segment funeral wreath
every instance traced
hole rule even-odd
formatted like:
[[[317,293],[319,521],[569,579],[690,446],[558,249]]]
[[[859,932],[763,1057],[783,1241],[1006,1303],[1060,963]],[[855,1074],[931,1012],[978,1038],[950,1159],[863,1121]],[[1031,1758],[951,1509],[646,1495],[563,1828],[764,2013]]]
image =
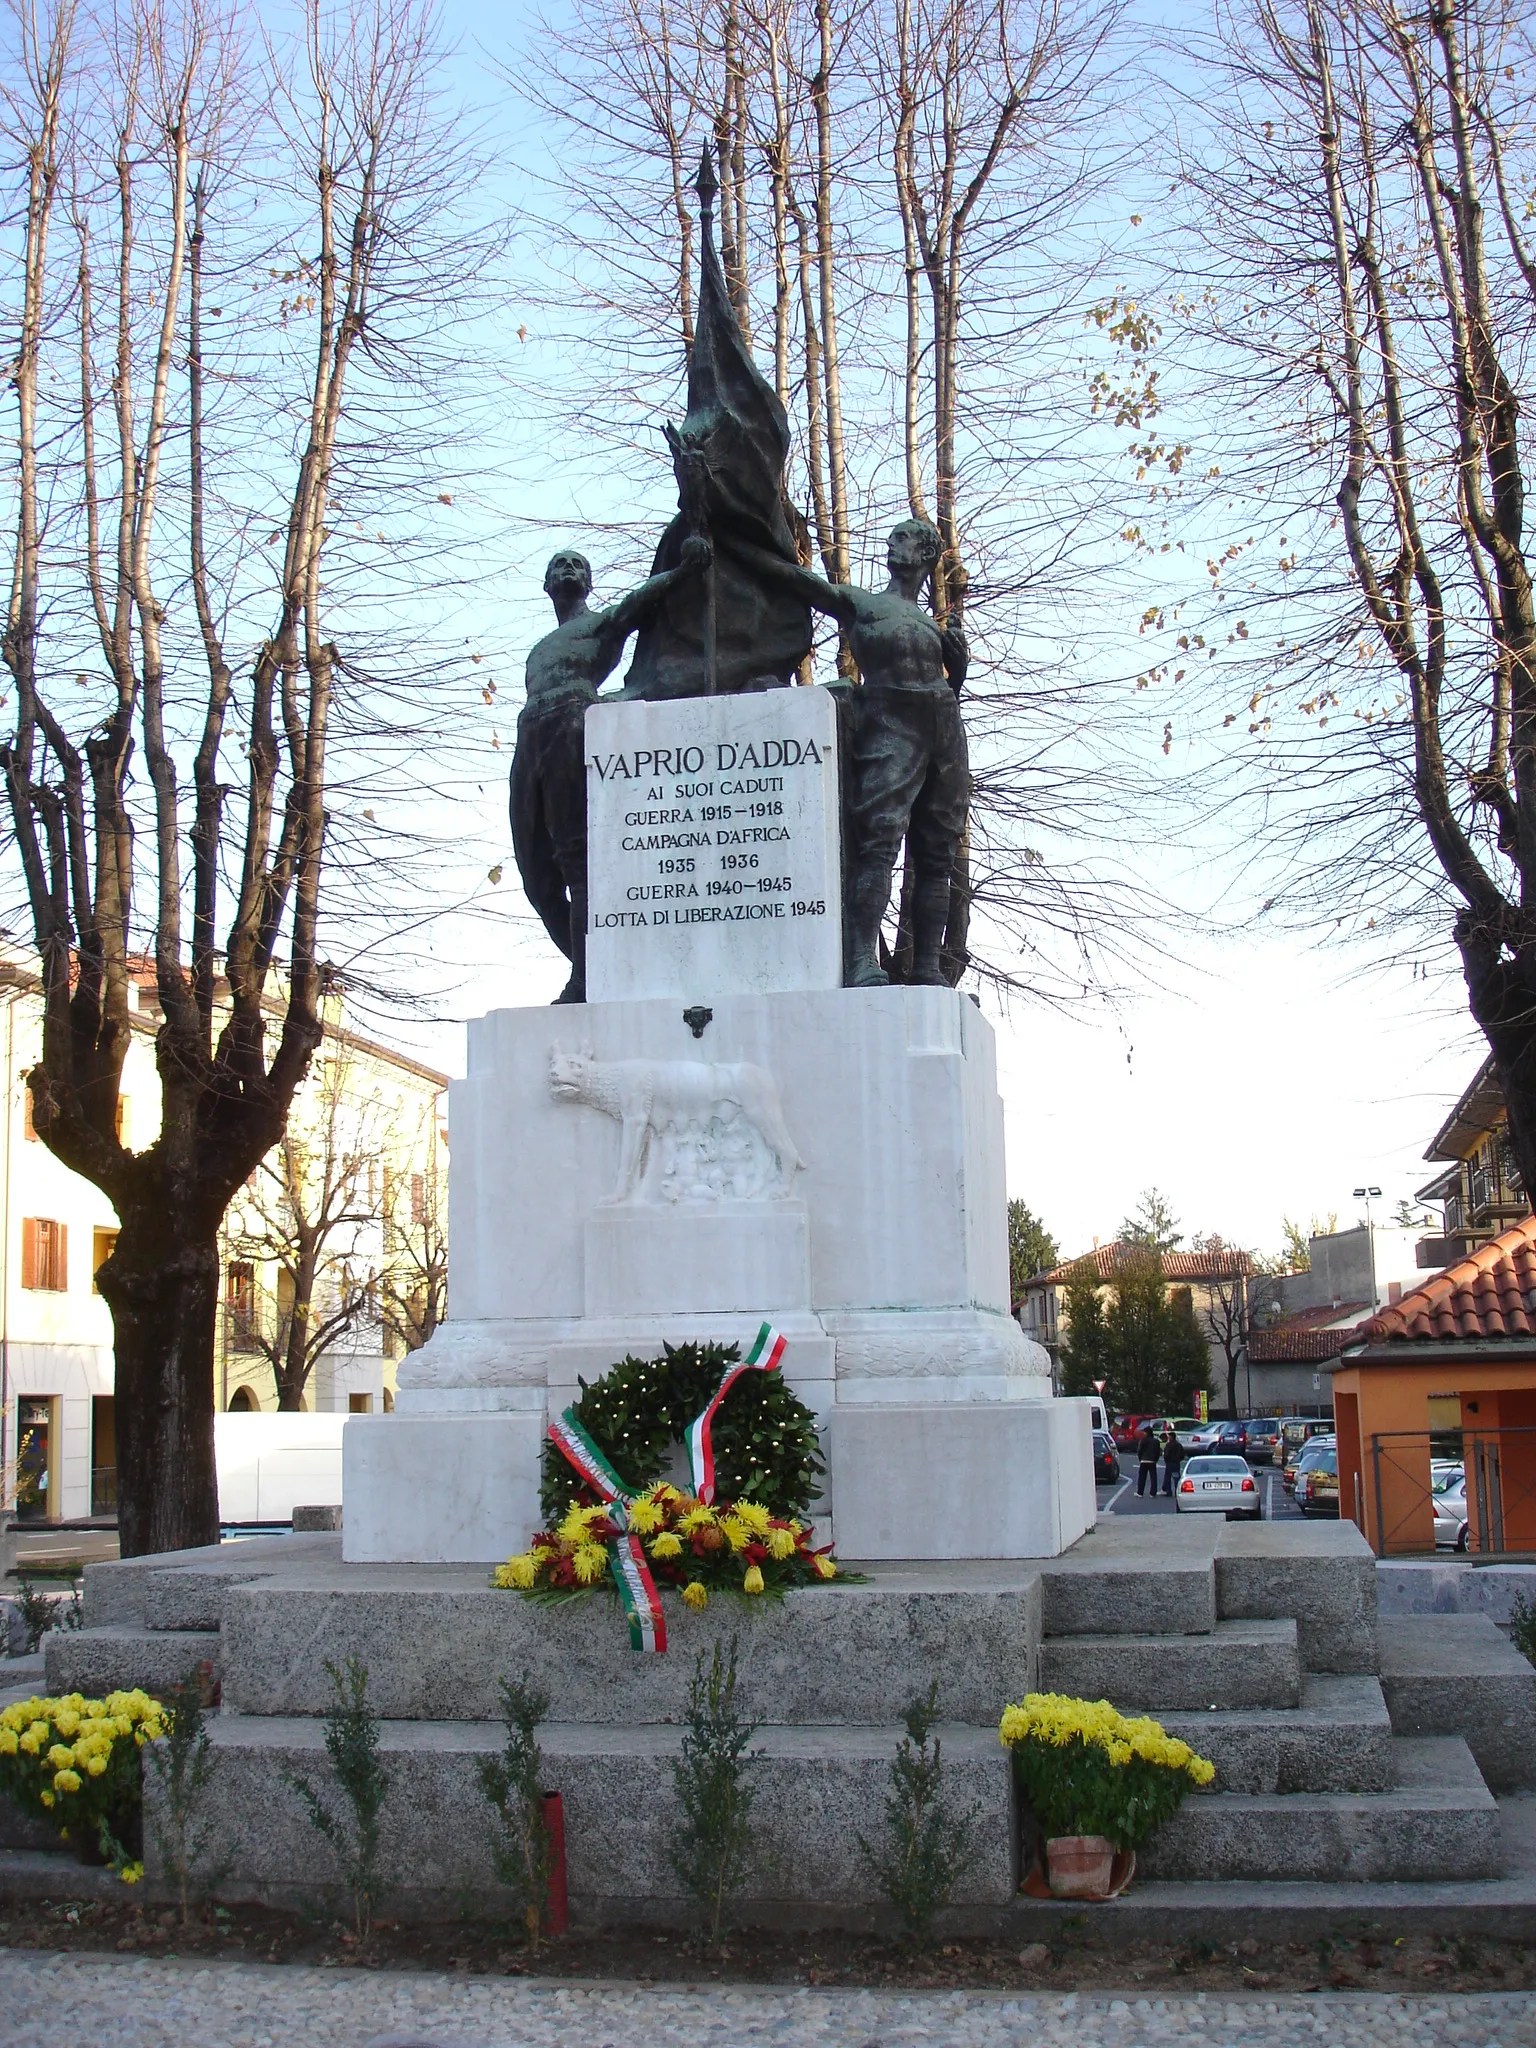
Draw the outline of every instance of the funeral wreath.
[[[676,1587],[688,1608],[701,1609],[715,1590],[755,1597],[838,1577],[829,1546],[816,1548],[805,1512],[823,1469],[813,1415],[785,1384],[778,1369],[786,1341],[765,1322],[745,1360],[737,1346],[668,1346],[657,1360],[626,1359],[590,1387],[549,1427],[540,1502],[550,1525],[496,1571],[492,1583],[540,1598],[564,1598],[611,1583],[623,1598],[635,1649],[664,1651],[667,1635],[657,1584]],[[661,1477],[675,1442],[685,1446],[691,1481],[683,1488]]]

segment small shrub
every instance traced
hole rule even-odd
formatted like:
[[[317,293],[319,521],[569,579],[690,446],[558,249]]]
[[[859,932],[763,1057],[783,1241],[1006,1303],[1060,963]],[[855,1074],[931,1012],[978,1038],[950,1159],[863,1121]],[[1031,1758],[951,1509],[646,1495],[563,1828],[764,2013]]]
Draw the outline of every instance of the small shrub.
[[[163,1739],[150,1750],[149,1761],[162,1793],[154,1830],[166,1873],[177,1888],[183,1925],[189,1924],[193,1867],[199,1862],[212,1830],[212,1817],[204,1809],[212,1772],[211,1747],[205,1723],[206,1711],[212,1700],[212,1666],[205,1661],[193,1669],[182,1683],[168,1690],[162,1702]]]
[[[66,1599],[53,1592],[39,1590],[28,1577],[22,1576],[15,1599],[24,1640],[24,1654],[35,1654],[43,1637],[49,1630],[78,1631],[83,1625],[83,1610],[79,1580],[73,1582]]]
[[[500,1687],[506,1736],[500,1757],[478,1760],[480,1784],[496,1815],[491,1850],[497,1878],[512,1894],[527,1930],[530,1946],[536,1953],[542,1933],[552,1861],[552,1848],[544,1815],[541,1754],[535,1739],[537,1726],[549,1709],[548,1695],[526,1680],[502,1682]]]
[[[946,1906],[970,1859],[975,1814],[951,1817],[943,1805],[941,1743],[932,1733],[937,1717],[938,1680],[934,1680],[927,1695],[913,1700],[902,1714],[907,1732],[892,1761],[886,1807],[887,1839],[878,1851],[860,1837],[860,1848],[881,1887],[901,1917],[909,1941],[915,1948],[929,1945],[936,1916]]]
[[[752,1811],[756,1795],[746,1778],[752,1758],[747,1749],[757,1725],[744,1719],[735,1706],[738,1642],[734,1634],[725,1660],[717,1641],[707,1671],[703,1652],[699,1656],[690,1685],[686,1721],[688,1726],[672,1773],[683,1818],[671,1848],[674,1871],[701,1913],[701,1932],[711,1944],[719,1941],[728,1898],[740,1887],[751,1865],[753,1848]]]
[[[1531,1662],[1536,1665],[1536,1608],[1529,1603],[1523,1593],[1516,1593],[1512,1609],[1510,1627],[1510,1639],[1515,1648]]]
[[[380,1721],[367,1704],[367,1667],[354,1653],[341,1669],[328,1659],[325,1666],[333,1685],[334,1703],[324,1717],[324,1745],[345,1810],[339,1813],[302,1776],[285,1770],[283,1779],[304,1803],[311,1823],[330,1845],[351,1896],[358,1940],[367,1941],[378,1896],[382,1811],[389,1789],[389,1776],[379,1757]]]

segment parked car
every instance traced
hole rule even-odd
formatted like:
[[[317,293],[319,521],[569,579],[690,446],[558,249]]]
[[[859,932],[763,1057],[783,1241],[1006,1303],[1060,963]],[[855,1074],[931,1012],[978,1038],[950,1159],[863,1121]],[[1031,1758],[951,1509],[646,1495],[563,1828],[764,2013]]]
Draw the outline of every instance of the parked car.
[[[1198,1453],[1185,1460],[1174,1493],[1176,1513],[1222,1513],[1229,1519],[1259,1519],[1263,1511],[1255,1480],[1245,1459],[1233,1454]]]
[[[1338,1516],[1340,1512],[1336,1446],[1330,1438],[1325,1446],[1320,1439],[1309,1445],[1297,1469],[1294,1497],[1297,1506],[1305,1516]]]
[[[1096,1484],[1105,1485],[1117,1484],[1122,1477],[1118,1451],[1112,1436],[1107,1430],[1093,1432],[1094,1471]]]
[[[1288,1422],[1283,1425],[1284,1448],[1281,1460],[1282,1483],[1288,1493],[1293,1491],[1298,1467],[1306,1452],[1316,1443],[1325,1447],[1332,1446],[1335,1441],[1330,1425],[1322,1421],[1305,1424],[1305,1434],[1292,1434],[1292,1424]]]
[[[1183,1438],[1187,1448],[1193,1451],[1208,1449],[1219,1438],[1221,1425],[1217,1423],[1203,1423],[1193,1422]]]
[[[1444,1465],[1435,1460],[1431,1467],[1431,1490],[1436,1547],[1465,1551],[1468,1547],[1468,1511],[1465,1467],[1459,1464]]]
[[[1246,1420],[1244,1454],[1251,1464],[1272,1464],[1278,1456],[1281,1442],[1281,1423],[1278,1417],[1257,1417]]]
[[[1180,1443],[1186,1451],[1202,1447],[1201,1439],[1212,1425],[1202,1424],[1197,1417],[1175,1417],[1169,1418]]]
[[[1133,1448],[1138,1441],[1148,1417],[1132,1413],[1119,1415],[1110,1432],[1118,1446],[1122,1448]]]

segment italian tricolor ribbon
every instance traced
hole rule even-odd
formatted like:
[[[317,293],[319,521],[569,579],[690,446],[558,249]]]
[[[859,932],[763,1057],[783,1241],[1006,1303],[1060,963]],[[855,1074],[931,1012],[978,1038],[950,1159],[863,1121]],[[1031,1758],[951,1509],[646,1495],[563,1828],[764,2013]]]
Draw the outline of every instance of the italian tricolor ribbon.
[[[665,1653],[667,1637],[663,1611],[640,1537],[628,1530],[628,1506],[637,1498],[578,1421],[574,1408],[569,1408],[549,1425],[547,1435],[586,1485],[604,1503],[617,1533],[609,1539],[610,1569],[624,1605],[633,1650]],[[686,1442],[693,1489],[700,1500],[713,1504],[717,1484],[711,1434],[714,1417],[731,1388],[744,1372],[777,1370],[786,1346],[786,1338],[765,1319],[747,1358],[729,1365],[708,1405],[689,1427]]]
[[[625,1609],[632,1649],[638,1652],[664,1652],[667,1647],[666,1627],[659,1596],[639,1537],[627,1529],[627,1507],[638,1496],[627,1487],[578,1421],[573,1409],[568,1409],[548,1427],[548,1436],[590,1489],[605,1503],[617,1532],[609,1541],[610,1569]]]
[[[765,1319],[746,1359],[729,1366],[709,1403],[689,1427],[686,1443],[693,1490],[701,1501],[712,1504],[715,1497],[716,1479],[712,1440],[712,1424],[717,1411],[733,1385],[748,1370],[768,1372],[778,1369],[787,1340]]]

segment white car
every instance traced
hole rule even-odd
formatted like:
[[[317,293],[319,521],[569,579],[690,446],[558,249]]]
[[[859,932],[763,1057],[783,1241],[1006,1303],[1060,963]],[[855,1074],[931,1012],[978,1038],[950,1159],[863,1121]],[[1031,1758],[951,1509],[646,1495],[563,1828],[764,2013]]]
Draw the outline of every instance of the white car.
[[[1222,1420],[1197,1426],[1185,1432],[1180,1432],[1181,1439],[1191,1450],[1202,1451],[1207,1450],[1220,1441],[1225,1425]]]
[[[1436,1547],[1465,1551],[1468,1547],[1468,1512],[1465,1468],[1459,1464],[1433,1461],[1431,1471],[1431,1489]]]
[[[1261,1519],[1263,1505],[1254,1476],[1244,1457],[1233,1454],[1198,1454],[1185,1460],[1173,1491],[1177,1513],[1222,1513],[1229,1519]]]

